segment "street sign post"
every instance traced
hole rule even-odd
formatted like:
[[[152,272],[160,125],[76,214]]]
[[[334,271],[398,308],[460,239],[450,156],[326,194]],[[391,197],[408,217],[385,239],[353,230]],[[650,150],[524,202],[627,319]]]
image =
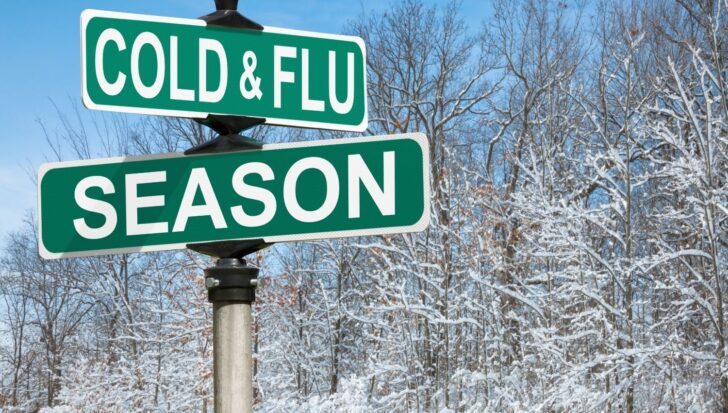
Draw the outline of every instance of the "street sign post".
[[[427,226],[429,218],[429,159],[427,139],[421,134],[398,135],[285,144],[264,145],[261,150],[186,156],[174,154],[66,162],[42,165],[39,174],[40,253],[45,258],[53,258],[185,248],[187,244],[228,240],[262,239],[267,243],[302,240],[421,231]]]
[[[427,138],[420,133],[326,141],[264,145],[238,133],[260,123],[289,126],[362,132],[367,128],[366,55],[362,38],[264,27],[237,12],[238,0],[215,0],[216,11],[198,19],[183,19],[91,10],[81,14],[82,101],[89,109],[191,118],[217,132],[220,136],[181,153],[65,162],[42,165],[38,177],[39,250],[45,259],[189,248],[219,258],[215,266],[205,269],[205,286],[213,306],[214,388],[216,413],[251,412],[254,405],[251,334],[252,310],[259,269],[246,264],[245,255],[276,242],[423,231],[429,223],[429,151]]]
[[[367,128],[365,49],[363,41],[359,37],[325,34],[267,27],[260,31],[208,25],[201,19],[184,19],[90,10],[85,10],[81,16],[82,100],[89,109],[196,118],[204,118],[211,114],[264,118],[267,124],[353,131],[363,131]]]

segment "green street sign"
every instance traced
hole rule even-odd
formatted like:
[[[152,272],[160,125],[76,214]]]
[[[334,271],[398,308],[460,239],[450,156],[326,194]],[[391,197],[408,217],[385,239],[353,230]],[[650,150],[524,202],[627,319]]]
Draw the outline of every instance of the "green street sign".
[[[423,134],[397,135],[285,144],[264,145],[261,150],[185,156],[180,153],[135,157],[125,157],[44,164],[39,170],[39,243],[41,256],[46,259],[185,248],[186,244],[230,240],[263,239],[265,243],[421,231],[427,227],[429,220],[429,163],[428,142]]]
[[[265,118],[267,124],[364,132],[367,126],[365,48],[362,38],[266,27],[263,31],[209,26],[202,20],[160,17],[92,10],[85,10],[81,16],[82,95],[85,106],[90,109],[170,116],[201,118],[214,114]]]

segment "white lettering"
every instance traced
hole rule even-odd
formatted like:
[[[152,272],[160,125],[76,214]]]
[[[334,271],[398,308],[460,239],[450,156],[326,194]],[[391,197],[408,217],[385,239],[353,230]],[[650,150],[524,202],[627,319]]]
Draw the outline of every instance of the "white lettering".
[[[99,37],[96,47],[95,54],[95,70],[98,82],[103,92],[110,96],[115,96],[119,94],[123,88],[126,80],[126,75],[121,72],[117,73],[117,77],[114,82],[110,82],[105,78],[103,63],[103,54],[105,46],[109,42],[114,42],[117,46],[118,50],[122,51],[126,49],[125,42],[121,34],[117,29],[109,28],[103,31]]]
[[[324,111],[324,102],[321,100],[313,100],[309,98],[309,50],[304,48],[302,52],[302,109],[312,111]]]
[[[138,185],[152,183],[166,182],[166,171],[156,171],[141,173],[129,174],[125,176],[126,202],[126,225],[127,235],[143,235],[168,232],[168,223],[162,222],[139,224],[138,220],[138,210],[143,208],[164,206],[165,202],[164,195],[147,196],[143,197],[138,196]]]
[[[339,180],[335,168],[325,159],[318,157],[308,157],[300,160],[293,164],[287,174],[284,181],[284,201],[287,209],[294,218],[302,222],[317,222],[322,220],[329,216],[336,206],[339,195]],[[302,208],[299,203],[296,192],[298,178],[300,174],[309,169],[314,169],[318,170],[323,174],[326,181],[326,196],[324,201],[318,209],[310,211]]]
[[[295,58],[297,55],[297,50],[295,47],[285,46],[274,46],[274,108],[281,108],[281,87],[282,83],[294,83],[294,72],[283,71],[281,67],[281,58]]]
[[[184,192],[180,207],[173,228],[173,232],[180,232],[185,230],[189,217],[209,216],[212,220],[213,224],[216,229],[228,228],[208,176],[204,168],[194,168],[192,170]],[[201,205],[193,205],[194,199],[199,187],[204,203]]]
[[[139,95],[147,99],[155,98],[160,92],[163,86],[164,82],[166,68],[165,63],[163,47],[159,39],[153,34],[149,32],[143,32],[136,38],[132,47],[131,58],[131,73],[134,86]],[[151,86],[147,86],[142,82],[139,67],[139,62],[141,50],[145,45],[150,45],[154,50],[157,61],[157,71],[155,79]]]
[[[269,181],[274,179],[274,174],[272,170],[268,165],[258,162],[250,162],[242,165],[236,169],[233,175],[232,182],[233,187],[236,193],[242,197],[258,201],[264,204],[263,211],[257,215],[250,215],[245,212],[241,206],[235,206],[231,208],[232,215],[236,222],[242,226],[249,227],[258,227],[269,223],[275,215],[277,207],[274,195],[269,191],[265,189],[246,184],[244,181],[244,177],[249,174],[257,174],[265,181]]]
[[[170,93],[170,98],[175,100],[194,101],[195,99],[195,94],[194,90],[179,88],[178,81],[178,40],[177,36],[170,36],[170,80],[171,84]]]
[[[382,215],[386,216],[395,214],[395,174],[394,170],[395,160],[395,155],[393,151],[388,151],[383,154],[384,165],[383,166],[383,190],[377,183],[368,167],[361,156],[358,154],[348,156],[348,203],[349,209],[348,214],[349,218],[360,218],[360,182],[362,183],[371,196]]]
[[[87,211],[97,213],[103,215],[105,220],[104,224],[97,228],[93,228],[88,225],[84,218],[78,218],[73,221],[76,230],[81,237],[88,239],[100,239],[108,236],[113,232],[117,224],[117,215],[113,206],[106,202],[88,197],[86,193],[90,187],[99,187],[105,195],[116,193],[112,182],[108,178],[100,176],[91,176],[83,179],[77,184],[74,193],[75,200],[79,207]]]
[[[342,103],[338,101],[336,90],[336,51],[329,51],[329,100],[332,107],[338,114],[346,114],[352,109],[354,96],[354,54],[350,52],[347,55],[347,89],[346,100]]]
[[[228,76],[227,59],[225,51],[221,43],[217,40],[201,38],[199,41],[199,101],[204,102],[215,103],[220,101],[224,97],[228,80]],[[217,89],[213,91],[208,90],[207,85],[207,56],[209,51],[214,52],[218,57],[220,64],[220,81]]]

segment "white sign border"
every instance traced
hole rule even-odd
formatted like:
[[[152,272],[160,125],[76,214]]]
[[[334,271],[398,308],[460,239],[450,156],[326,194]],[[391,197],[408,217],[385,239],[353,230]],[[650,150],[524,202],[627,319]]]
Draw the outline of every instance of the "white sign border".
[[[86,55],[86,28],[90,20],[95,17],[113,18],[127,20],[166,23],[194,26],[206,26],[206,22],[202,20],[137,14],[90,9],[86,9],[81,14],[81,78],[82,102],[87,109],[95,110],[147,115],[167,116],[189,118],[205,118],[212,113],[206,112],[186,111],[165,109],[143,108],[98,104],[92,101],[87,91]],[[364,87],[364,111],[362,121],[357,125],[349,125],[323,122],[295,120],[266,117],[265,124],[269,125],[308,128],[315,128],[353,132],[364,132],[368,126],[368,109],[366,59],[366,49],[364,41],[360,37],[343,35],[331,34],[265,26],[263,30],[265,32],[354,42],[359,45],[362,55],[362,68]],[[226,116],[245,116],[241,115],[220,114]]]
[[[270,150],[301,147],[332,146],[334,145],[408,139],[414,140],[421,147],[423,162],[423,213],[419,220],[414,224],[408,226],[373,228],[288,235],[261,238],[267,243],[302,241],[363,236],[386,235],[423,231],[428,227],[430,219],[430,177],[429,144],[427,137],[421,132],[390,135],[382,135],[367,137],[346,138],[305,142],[270,144],[265,144],[261,150]],[[173,153],[105,158],[48,163],[39,166],[38,179],[37,209],[38,213],[38,244],[40,256],[45,259],[71,258],[130,253],[148,252],[186,249],[188,244],[196,244],[210,242],[259,239],[260,237],[224,239],[214,239],[185,243],[163,244],[148,246],[93,250],[64,253],[55,253],[48,250],[43,243],[41,196],[40,189],[44,175],[49,171],[55,169],[82,166],[185,157],[209,156],[214,154],[185,155],[181,152]]]

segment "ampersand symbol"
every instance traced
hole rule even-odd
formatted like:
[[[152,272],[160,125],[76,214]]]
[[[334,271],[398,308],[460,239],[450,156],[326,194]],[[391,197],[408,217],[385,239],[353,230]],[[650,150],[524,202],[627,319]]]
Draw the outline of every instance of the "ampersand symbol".
[[[249,100],[254,97],[260,100],[262,97],[262,93],[260,89],[260,83],[261,79],[253,75],[257,65],[257,58],[254,52],[250,51],[246,51],[243,56],[243,66],[244,70],[240,80],[240,90],[243,97]],[[246,84],[250,86],[250,88],[246,88]]]

